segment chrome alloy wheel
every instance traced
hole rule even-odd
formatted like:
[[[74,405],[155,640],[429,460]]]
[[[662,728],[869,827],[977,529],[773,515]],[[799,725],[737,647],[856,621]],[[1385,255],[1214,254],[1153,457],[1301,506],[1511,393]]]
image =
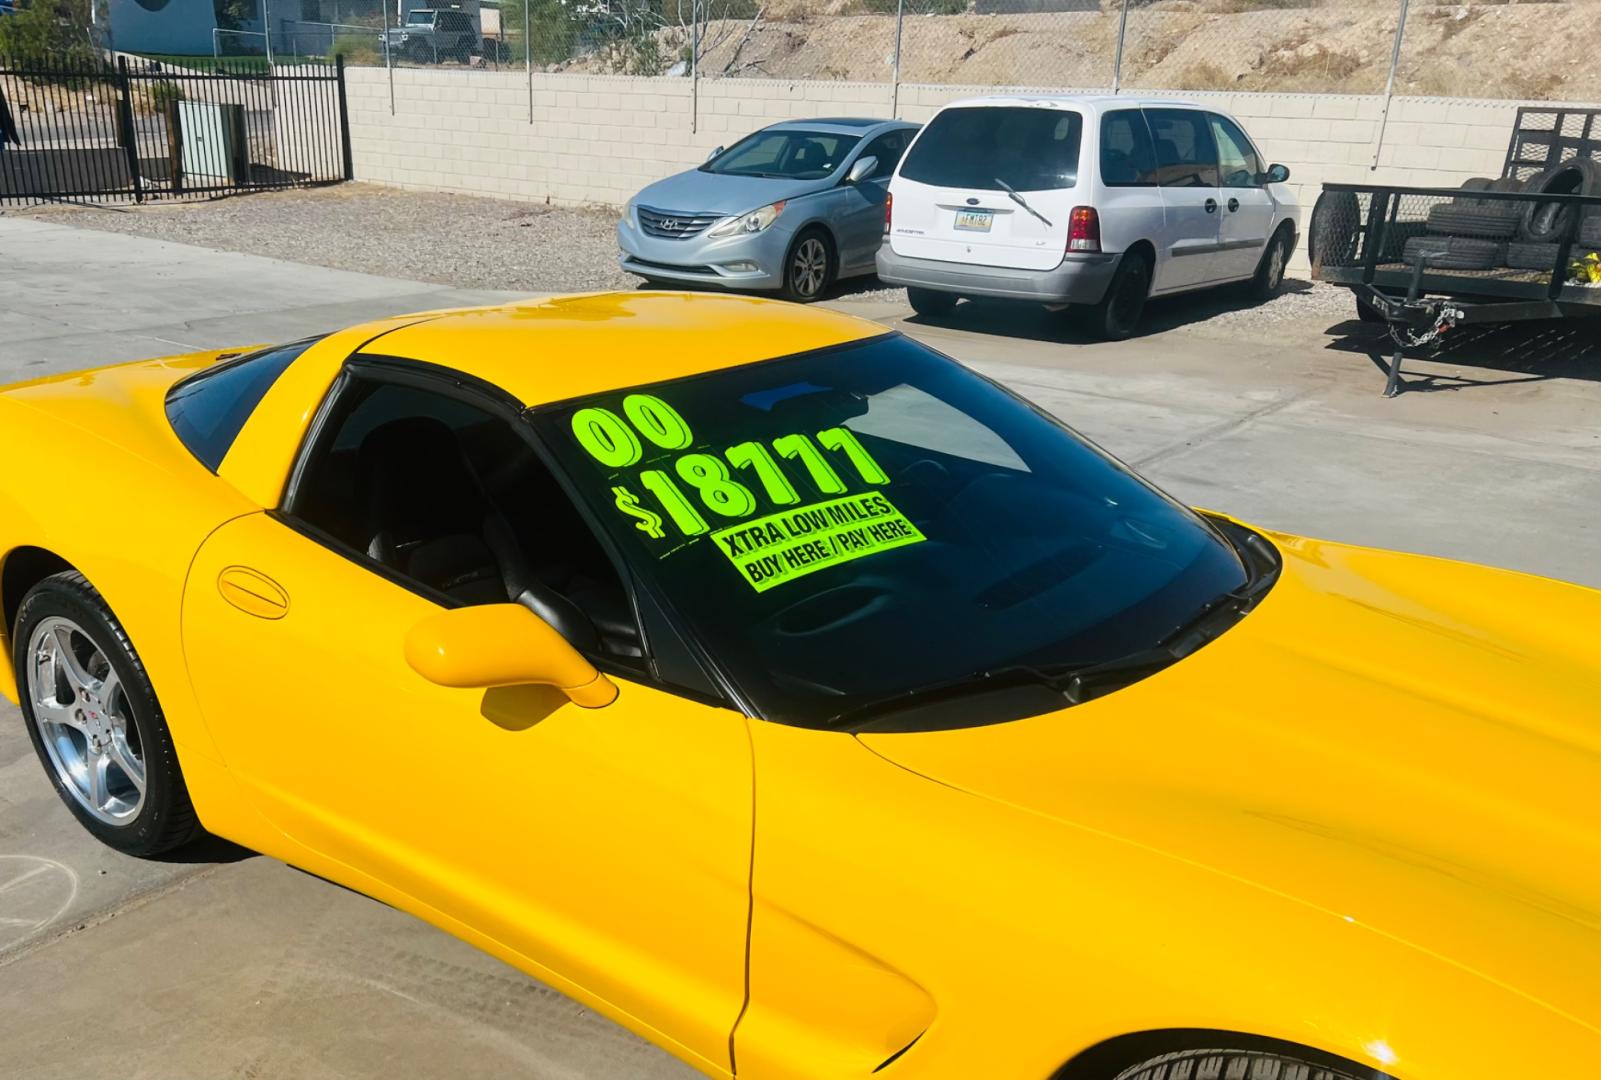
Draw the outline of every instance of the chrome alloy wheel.
[[[30,702],[42,741],[58,780],[93,817],[110,825],[123,825],[138,814],[146,793],[146,775],[141,738],[123,685],[104,650],[73,620],[52,616],[39,623],[30,640],[28,682]]]
[[[827,275],[828,255],[825,245],[821,240],[814,236],[805,238],[795,249],[790,270],[792,286],[796,294],[808,298],[816,296],[821,290]]]

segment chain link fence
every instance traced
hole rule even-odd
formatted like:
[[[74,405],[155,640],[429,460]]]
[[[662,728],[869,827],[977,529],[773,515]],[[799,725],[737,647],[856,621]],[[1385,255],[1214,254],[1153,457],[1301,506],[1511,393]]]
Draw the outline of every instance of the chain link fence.
[[[265,23],[217,29],[213,52],[219,57],[282,55],[297,61],[342,55],[349,64],[474,68],[488,67],[575,74],[807,80],[1051,89],[1375,93],[1530,100],[1575,100],[1593,98],[1592,43],[1601,37],[1601,0],[1023,0],[299,0],[295,19],[279,17],[265,0]]]

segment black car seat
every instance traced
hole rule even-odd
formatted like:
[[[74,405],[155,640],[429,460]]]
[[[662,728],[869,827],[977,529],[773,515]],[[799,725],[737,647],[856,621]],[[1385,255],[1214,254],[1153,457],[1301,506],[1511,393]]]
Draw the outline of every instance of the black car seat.
[[[536,612],[579,649],[593,651],[600,646],[594,626],[574,602],[543,583],[527,561],[509,524],[490,502],[454,430],[433,417],[407,417],[383,425],[365,436],[358,453],[358,471],[367,502],[367,555],[390,568],[468,605],[519,602]]]

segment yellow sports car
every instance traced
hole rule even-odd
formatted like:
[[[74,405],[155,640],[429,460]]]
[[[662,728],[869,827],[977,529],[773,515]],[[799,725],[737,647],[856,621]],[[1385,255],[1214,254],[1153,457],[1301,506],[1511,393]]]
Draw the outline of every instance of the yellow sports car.
[[[1556,1080],[1601,1070],[1601,593],[1524,575],[1265,532],[1177,504],[1038,408],[910,339],[840,314],[744,298],[658,293],[571,297],[395,319],[273,349],[138,362],[0,391],[0,623],[9,635],[0,689],[19,703],[48,776],[85,828],[123,852],[156,853],[210,831],[412,912],[587,1003],[713,1076],[1113,1080]]]

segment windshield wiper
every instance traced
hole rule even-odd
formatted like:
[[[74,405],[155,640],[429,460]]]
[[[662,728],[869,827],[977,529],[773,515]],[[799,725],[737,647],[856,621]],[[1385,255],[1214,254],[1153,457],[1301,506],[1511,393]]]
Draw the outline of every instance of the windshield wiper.
[[[1052,222],[1030,205],[1018,191],[999,178],[994,178],[994,182],[1000,186],[1007,194],[1009,198],[1049,227],[1053,227]]]
[[[1064,708],[1088,702],[1156,674],[1213,641],[1246,615],[1277,580],[1280,564],[1274,549],[1254,533],[1225,521],[1213,521],[1239,555],[1248,575],[1243,585],[1205,603],[1150,648],[1105,661],[1051,666],[1005,665],[873,700],[843,711],[830,720],[828,726],[835,729],[861,726],[883,715],[966,697],[1033,685],[1060,695]]]

